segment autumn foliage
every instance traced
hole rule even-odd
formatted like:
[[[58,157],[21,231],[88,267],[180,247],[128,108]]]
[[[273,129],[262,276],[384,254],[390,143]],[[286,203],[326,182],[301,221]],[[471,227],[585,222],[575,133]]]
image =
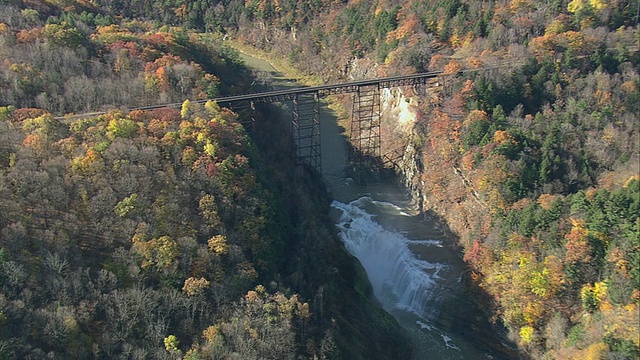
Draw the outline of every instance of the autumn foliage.
[[[255,287],[256,280],[278,263],[277,251],[286,251],[276,236],[265,236],[273,209],[262,197],[252,154],[245,150],[246,135],[232,125],[236,115],[213,105],[117,114],[77,121],[68,126],[47,119],[40,108],[59,114],[92,110],[105,106],[135,106],[200,99],[247,89],[234,56],[217,32],[262,49],[327,82],[422,71],[442,71],[447,74],[421,92],[419,88],[400,90],[414,97],[415,120],[399,132],[394,119],[383,119],[385,137],[414,153],[406,181],[427,209],[440,215],[462,247],[474,282],[490,299],[487,311],[508,327],[511,339],[525,355],[535,358],[638,358],[640,279],[638,144],[639,102],[637,5],[630,1],[573,0],[561,3],[521,0],[494,2],[440,0],[364,1],[241,1],[237,2],[173,1],[120,2],[116,14],[111,1],[30,1],[16,7],[7,4],[0,13],[0,97],[1,113],[0,165],[6,178],[0,220],[4,250],[2,316],[12,321],[20,316],[21,283],[45,283],[29,269],[51,269],[46,293],[60,301],[35,314],[30,336],[37,336],[46,351],[60,351],[61,343],[83,344],[76,349],[100,348],[106,354],[135,353],[137,344],[168,341],[172,356],[212,354],[225,344],[233,351],[278,329],[284,354],[292,354],[291,332],[303,334],[308,327],[305,303],[288,295]],[[183,323],[127,322],[138,317],[144,299],[187,304],[173,312],[214,314],[200,299],[206,297],[213,304],[228,303],[231,295],[241,299],[231,313],[247,325],[224,319],[214,324],[191,317]],[[140,342],[117,344],[81,331],[100,324],[94,314],[108,314],[107,323],[133,339],[143,325],[149,335]],[[103,254],[116,246],[124,250],[101,258],[105,272],[88,275],[71,267],[85,250]],[[93,297],[83,298],[60,278],[82,283],[91,276]],[[169,286],[172,292],[161,293],[143,286],[146,281]],[[159,29],[139,20],[119,21],[121,16],[128,19],[149,18],[167,25]],[[317,349],[327,332],[304,346]],[[233,290],[220,291],[223,281],[233,285]],[[183,338],[199,339],[188,349]],[[278,350],[262,344],[266,354]],[[95,307],[95,299],[110,299]]]

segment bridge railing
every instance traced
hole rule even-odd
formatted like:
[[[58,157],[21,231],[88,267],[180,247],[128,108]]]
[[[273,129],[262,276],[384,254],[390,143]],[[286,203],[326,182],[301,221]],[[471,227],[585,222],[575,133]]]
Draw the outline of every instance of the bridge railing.
[[[432,79],[444,74],[443,72],[426,72],[421,73],[380,78],[360,80],[351,82],[287,89],[237,95],[227,96],[194,101],[198,103],[205,103],[212,100],[218,103],[227,104],[250,101],[257,102],[280,102],[294,100],[299,94],[316,93],[321,96],[357,92],[359,87],[374,85],[378,85],[382,88],[411,85],[423,84]],[[182,102],[179,103],[171,103],[131,108],[128,110],[152,110],[162,108],[181,108]],[[81,114],[56,117],[61,120],[67,120],[86,117],[90,115],[95,116],[102,115],[106,112],[94,112],[90,114]]]
[[[426,84],[432,79],[445,74],[441,72],[427,72],[422,73],[361,80],[342,83],[286,89],[221,97],[194,101],[201,104],[212,100],[230,107],[237,111],[240,108],[254,108],[254,103],[263,102],[263,103],[293,101],[292,132],[296,157],[299,162],[309,165],[321,173],[320,138],[320,130],[318,114],[318,102],[320,97],[330,95],[349,93],[355,93],[354,98],[351,124],[350,141],[359,155],[350,154],[351,165],[358,166],[368,163],[366,159],[375,159],[397,166],[395,158],[386,157],[380,158],[380,89],[393,87]],[[181,108],[182,102],[133,108],[128,110],[150,110],[169,107],[174,108]],[[59,118],[66,121],[87,117],[88,114],[67,116]],[[91,116],[97,116],[105,113],[92,113]]]
[[[211,99],[219,103],[228,103],[240,101],[273,102],[291,100],[295,99],[297,95],[308,93],[317,93],[322,96],[327,95],[355,92],[361,87],[374,85],[378,85],[383,88],[401,86],[423,84],[429,79],[435,78],[443,74],[443,72],[428,72],[415,74],[372,79],[361,80],[343,83],[304,87],[297,88],[245,94],[222,97]],[[205,102],[209,100],[201,100],[201,102]]]

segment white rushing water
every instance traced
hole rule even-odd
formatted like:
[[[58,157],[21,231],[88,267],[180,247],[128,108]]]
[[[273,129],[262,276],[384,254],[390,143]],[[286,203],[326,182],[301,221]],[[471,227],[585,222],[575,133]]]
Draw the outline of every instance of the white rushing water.
[[[442,279],[439,274],[447,265],[431,262],[417,258],[411,250],[410,245],[442,247],[440,240],[415,240],[407,239],[403,234],[385,229],[375,221],[373,214],[367,212],[366,207],[373,205],[383,205],[394,206],[393,204],[376,202],[369,197],[363,197],[348,204],[333,200],[332,206],[343,213],[337,223],[339,234],[348,251],[359,259],[366,271],[373,288],[374,294],[383,307],[390,312],[397,309],[412,312],[416,315],[428,319],[432,319],[438,316],[438,303],[439,291],[437,291],[438,281]]]
[[[444,304],[453,303],[463,307],[465,302],[458,299],[462,286],[460,282],[461,261],[450,248],[446,247],[432,229],[428,230],[423,221],[408,204],[402,201],[388,202],[374,199],[384,194],[362,196],[348,203],[336,200],[332,202],[338,234],[348,251],[359,260],[366,272],[376,299],[385,310],[394,316],[411,337],[416,348],[416,359],[490,359],[495,357],[484,351],[480,351],[466,339],[445,329],[450,327],[451,316],[451,308],[443,309]]]

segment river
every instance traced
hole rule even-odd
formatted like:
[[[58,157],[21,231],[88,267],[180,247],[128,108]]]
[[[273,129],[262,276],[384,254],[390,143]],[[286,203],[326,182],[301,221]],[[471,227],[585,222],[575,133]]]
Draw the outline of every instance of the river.
[[[479,315],[474,310],[474,302],[462,280],[465,265],[460,256],[434,224],[425,221],[417,207],[404,190],[394,183],[379,182],[361,185],[352,180],[347,173],[347,150],[345,138],[336,115],[323,103],[320,107],[320,122],[322,157],[322,175],[333,199],[332,216],[336,224],[336,231],[348,251],[360,261],[367,273],[377,301],[386,311],[393,315],[413,341],[416,360],[473,359],[501,359],[506,357],[492,351],[492,346],[484,341],[495,342],[495,337],[488,335],[489,327],[477,328],[472,320]],[[281,75],[268,63],[241,53],[242,58],[248,67],[260,72],[260,78],[269,79],[273,88],[285,88],[299,85]]]

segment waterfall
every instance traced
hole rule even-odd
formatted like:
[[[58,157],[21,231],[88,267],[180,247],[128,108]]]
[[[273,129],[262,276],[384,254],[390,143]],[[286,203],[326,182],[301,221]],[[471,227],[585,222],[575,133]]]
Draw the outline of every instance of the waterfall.
[[[323,177],[334,199],[343,201],[333,201],[334,219],[347,250],[358,258],[364,267],[374,290],[374,295],[385,310],[393,315],[401,326],[405,329],[415,348],[415,356],[412,360],[458,360],[492,358],[499,358],[477,350],[469,337],[463,337],[450,331],[451,320],[465,322],[465,307],[469,300],[462,292],[460,277],[465,268],[458,254],[434,239],[442,238],[432,226],[417,215],[412,204],[403,190],[389,184],[368,184],[362,186],[347,178],[348,156],[343,129],[339,126],[336,115],[322,103],[320,114]],[[274,80],[273,87],[281,89],[293,85],[282,77],[273,77],[278,72],[267,63],[240,53],[249,66],[269,74]]]
[[[424,319],[434,319],[439,313],[439,288],[440,272],[446,268],[445,264],[429,262],[419,258],[411,251],[411,247],[416,246],[426,247],[441,246],[440,242],[435,240],[412,240],[397,232],[383,228],[375,219],[375,215],[366,210],[373,207],[391,206],[392,204],[375,201],[365,196],[347,204],[333,200],[332,207],[342,212],[337,223],[339,234],[348,251],[358,259],[365,269],[377,299],[388,312],[395,310],[409,311]],[[400,211],[399,216],[409,216]]]

